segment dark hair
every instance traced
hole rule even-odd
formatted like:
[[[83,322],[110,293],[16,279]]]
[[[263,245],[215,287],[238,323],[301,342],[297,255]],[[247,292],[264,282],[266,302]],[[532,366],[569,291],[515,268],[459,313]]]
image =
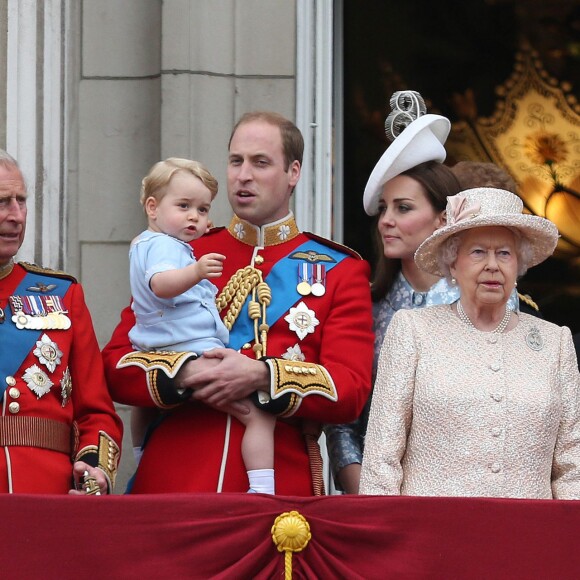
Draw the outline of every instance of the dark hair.
[[[479,187],[492,187],[509,191],[513,193],[517,193],[517,187],[516,183],[509,173],[495,164],[490,162],[468,161],[460,161],[451,168],[452,171],[458,180],[463,190]]]
[[[457,194],[461,189],[461,185],[451,170],[440,163],[433,161],[429,161],[418,165],[406,171],[401,174],[412,178],[422,186],[433,209],[437,213],[445,210],[447,202],[447,197]],[[376,255],[376,261],[371,293],[373,301],[379,301],[388,293],[401,267],[400,259],[387,259],[384,255],[383,242],[376,223],[375,224],[374,243]]]
[[[228,144],[228,149],[238,127],[244,124],[256,121],[262,121],[278,127],[280,131],[285,163],[285,171],[287,171],[292,162],[297,161],[302,165],[304,146],[304,140],[302,134],[295,124],[283,116],[278,113],[267,111],[256,111],[246,113],[238,120],[233,129]]]

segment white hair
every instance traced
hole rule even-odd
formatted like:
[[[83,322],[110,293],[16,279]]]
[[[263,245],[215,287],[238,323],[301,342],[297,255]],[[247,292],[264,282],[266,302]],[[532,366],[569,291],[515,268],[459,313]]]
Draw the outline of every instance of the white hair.
[[[12,166],[19,167],[17,161],[8,153],[4,150],[0,148],[0,165],[7,166]]]

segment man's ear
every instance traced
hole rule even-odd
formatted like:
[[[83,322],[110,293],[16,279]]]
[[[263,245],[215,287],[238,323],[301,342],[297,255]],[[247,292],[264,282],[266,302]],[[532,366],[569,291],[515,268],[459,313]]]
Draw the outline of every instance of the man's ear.
[[[288,170],[289,178],[289,185],[294,188],[298,182],[301,174],[301,166],[299,160],[294,160],[290,165]]]

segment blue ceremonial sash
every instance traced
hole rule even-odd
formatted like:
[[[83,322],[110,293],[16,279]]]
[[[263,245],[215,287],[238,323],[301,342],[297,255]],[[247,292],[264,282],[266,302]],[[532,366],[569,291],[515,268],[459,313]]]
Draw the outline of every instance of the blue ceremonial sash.
[[[303,297],[297,292],[297,264],[301,262],[316,263],[323,263],[327,272],[340,263],[348,255],[340,251],[311,240],[294,249],[288,255],[276,263],[265,280],[271,290],[272,300],[267,310],[268,324],[271,326],[295,304]],[[248,305],[252,296],[248,296],[230,333],[228,346],[238,351],[244,344],[254,340],[254,324],[248,313]],[[292,258],[296,253],[310,251],[332,257],[333,261],[315,262],[309,262],[305,259]]]
[[[10,307],[7,303],[4,323],[0,325],[0,334],[2,345],[0,349],[0,398],[4,396],[7,385],[6,380],[7,376],[13,376],[20,367],[27,356],[44,330],[28,329],[18,329],[13,321]],[[28,287],[38,285],[38,283],[52,286],[50,292],[45,294],[64,296],[72,282],[69,280],[28,272],[12,295],[19,296],[42,294],[27,289]]]

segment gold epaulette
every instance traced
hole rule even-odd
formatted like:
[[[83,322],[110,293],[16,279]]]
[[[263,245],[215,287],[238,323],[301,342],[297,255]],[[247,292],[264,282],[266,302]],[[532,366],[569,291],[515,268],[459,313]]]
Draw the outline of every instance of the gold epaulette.
[[[361,255],[353,249],[339,243],[317,235],[310,232],[303,232],[306,236],[322,244],[349,255],[350,256],[355,258],[361,260],[363,259]]]
[[[535,301],[528,295],[525,295],[518,292],[518,296],[519,300],[525,303],[532,308],[537,311],[539,311],[539,307]]]
[[[28,272],[34,273],[61,278],[67,279],[73,281],[71,282],[77,283],[77,279],[73,276],[63,271],[50,269],[42,267],[32,263],[24,262],[17,262],[22,267]]]

